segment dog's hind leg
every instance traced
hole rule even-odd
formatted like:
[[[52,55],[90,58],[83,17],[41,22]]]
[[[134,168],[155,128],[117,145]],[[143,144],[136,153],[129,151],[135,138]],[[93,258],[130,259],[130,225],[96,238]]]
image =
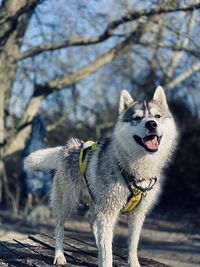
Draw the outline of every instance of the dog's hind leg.
[[[61,265],[65,265],[67,262],[65,258],[63,249],[64,231],[64,224],[66,219],[69,219],[73,212],[76,211],[77,207],[77,196],[74,189],[74,185],[72,185],[72,183],[71,179],[67,179],[67,178],[58,173],[57,173],[54,179],[54,182],[52,192],[52,210],[56,221],[55,236],[55,253],[54,264]]]
[[[92,232],[93,232],[96,244],[97,248],[98,246],[97,240],[98,236],[97,233],[97,229],[96,224],[94,224],[95,217],[94,210],[95,208],[92,202],[90,205],[90,208],[88,212],[87,213],[87,218],[89,221],[90,227]]]
[[[63,265],[65,265],[67,263],[66,259],[64,255],[63,248],[64,230],[64,221],[62,217],[60,220],[56,220],[55,237],[55,253],[54,264]]]

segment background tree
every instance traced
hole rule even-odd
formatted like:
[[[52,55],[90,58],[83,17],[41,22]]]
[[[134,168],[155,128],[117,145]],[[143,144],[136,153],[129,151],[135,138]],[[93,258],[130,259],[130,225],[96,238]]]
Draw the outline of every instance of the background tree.
[[[127,88],[139,97],[145,94],[149,95],[157,84],[162,84],[167,89],[172,100],[176,98],[181,98],[188,104],[188,108],[194,115],[199,116],[198,96],[199,98],[198,82],[200,66],[199,59],[199,51],[200,39],[198,38],[200,1],[151,1],[94,1],[69,1],[3,0],[0,7],[0,77],[1,81],[0,100],[0,182],[0,199],[2,199],[2,189],[5,197],[15,203],[17,191],[12,189],[9,185],[13,178],[9,173],[9,168],[5,168],[5,163],[11,161],[24,147],[31,130],[30,124],[33,118],[38,112],[42,112],[49,124],[47,128],[51,133],[67,122],[71,133],[79,128],[81,136],[88,136],[94,128],[99,129],[98,125],[106,122],[108,126],[115,118],[116,103],[120,89]],[[55,143],[59,141],[59,133],[57,132]]]

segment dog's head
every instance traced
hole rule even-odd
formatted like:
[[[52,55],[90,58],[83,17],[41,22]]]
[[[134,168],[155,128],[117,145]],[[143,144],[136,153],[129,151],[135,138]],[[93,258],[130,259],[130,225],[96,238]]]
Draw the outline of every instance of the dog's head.
[[[167,142],[172,145],[173,139],[175,139],[176,131],[174,121],[168,107],[165,94],[161,86],[159,86],[155,91],[153,98],[149,103],[145,101],[141,102],[134,101],[130,94],[125,90],[122,91],[120,99],[119,108],[119,119],[115,130],[115,134],[118,140],[125,149],[132,150],[140,150],[149,153],[154,153],[158,151],[162,145],[163,139]]]

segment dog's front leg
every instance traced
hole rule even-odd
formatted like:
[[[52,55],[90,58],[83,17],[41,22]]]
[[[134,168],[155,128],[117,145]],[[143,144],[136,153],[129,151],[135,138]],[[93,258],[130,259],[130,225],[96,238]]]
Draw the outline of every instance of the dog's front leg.
[[[93,224],[93,229],[96,241],[96,243],[98,247],[98,262],[99,262],[98,266],[101,267],[112,267],[112,246],[113,234],[113,230],[116,220],[118,214],[117,213],[113,214],[106,212],[101,212],[97,214],[96,215]]]
[[[138,259],[137,251],[139,239],[140,234],[142,226],[145,216],[145,214],[143,210],[139,209],[139,206],[138,208],[129,214],[128,218],[129,232],[129,253],[128,266],[131,267],[140,267],[140,265]]]

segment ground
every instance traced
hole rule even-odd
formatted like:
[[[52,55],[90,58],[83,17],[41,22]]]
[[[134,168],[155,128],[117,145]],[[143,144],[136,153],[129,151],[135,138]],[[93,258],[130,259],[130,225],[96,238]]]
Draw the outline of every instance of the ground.
[[[195,267],[200,266],[200,232],[199,228],[200,218],[197,214],[188,214],[177,212],[160,213],[156,212],[147,217],[141,235],[139,250],[139,256],[144,257],[151,258],[174,267]],[[49,218],[49,212],[47,208],[42,206],[37,208],[30,214],[26,218],[21,215],[11,215],[10,212],[0,212],[0,240],[8,241],[14,239],[23,239],[25,235],[44,233],[52,234],[54,229],[53,220]],[[65,227],[74,231],[80,232],[80,235],[90,235],[90,228],[88,223],[83,214],[80,214],[74,217],[72,221],[66,223]],[[127,237],[128,233],[126,220],[125,216],[121,216],[115,230],[115,238],[114,243],[126,249],[127,243]]]

